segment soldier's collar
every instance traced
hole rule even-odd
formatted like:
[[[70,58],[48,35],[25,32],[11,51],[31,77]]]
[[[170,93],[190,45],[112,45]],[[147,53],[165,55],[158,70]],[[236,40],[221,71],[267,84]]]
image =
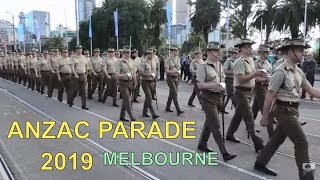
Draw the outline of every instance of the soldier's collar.
[[[296,63],[295,65],[290,64],[286,58],[283,63],[284,63],[285,67],[286,70],[290,70],[290,69],[294,71],[295,71],[297,67]]]
[[[216,67],[216,66],[218,62],[216,63],[210,61],[212,60],[207,60],[206,59],[205,64],[209,64],[208,65]]]

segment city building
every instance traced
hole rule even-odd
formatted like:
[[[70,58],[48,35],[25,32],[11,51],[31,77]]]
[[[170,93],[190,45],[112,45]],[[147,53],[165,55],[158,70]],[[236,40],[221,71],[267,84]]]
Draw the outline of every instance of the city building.
[[[189,18],[191,10],[191,7],[187,4],[188,0],[168,0],[168,5],[169,3],[172,9],[172,23],[173,25],[178,24],[187,24],[190,18]]]
[[[60,25],[56,27],[56,29],[51,32],[51,36],[54,37],[61,37],[65,38],[66,42],[70,42],[72,38],[76,36],[76,32],[71,30],[67,27],[65,27],[61,25]]]
[[[78,0],[78,8],[79,22],[81,21],[88,20],[92,14],[93,10],[96,6],[95,0]]]
[[[28,33],[25,36],[26,39],[40,39],[41,36],[42,37],[49,37],[50,35],[51,30],[50,21],[50,14],[49,12],[39,11],[32,11],[25,15],[25,31]],[[40,35],[40,36],[39,38],[38,36]]]
[[[8,44],[14,44],[14,39],[17,39],[13,37],[15,36],[13,35],[15,35],[16,38],[17,36],[17,30],[15,27],[14,31],[16,32],[13,32],[13,28],[11,23],[5,20],[0,20],[0,42],[1,42],[5,41],[7,45]]]

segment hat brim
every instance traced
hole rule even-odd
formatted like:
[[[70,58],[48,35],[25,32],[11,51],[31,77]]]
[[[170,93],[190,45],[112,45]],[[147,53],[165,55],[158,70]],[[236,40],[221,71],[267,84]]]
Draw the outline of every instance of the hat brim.
[[[242,47],[246,45],[252,45],[256,43],[254,42],[250,42],[252,43],[247,42],[249,43],[242,43],[234,45],[234,47]]]

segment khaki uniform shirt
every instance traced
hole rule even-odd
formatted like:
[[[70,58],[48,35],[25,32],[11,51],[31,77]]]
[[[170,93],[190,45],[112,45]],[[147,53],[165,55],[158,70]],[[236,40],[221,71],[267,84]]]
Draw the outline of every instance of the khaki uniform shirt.
[[[107,72],[110,73],[115,73],[114,64],[118,61],[117,58],[113,57],[111,58],[107,57],[105,58],[106,62],[107,66],[106,64]]]
[[[306,78],[304,74],[301,69],[297,67],[297,65],[291,66],[285,59],[284,63],[280,64],[271,77],[268,89],[273,92],[277,92],[277,98],[282,101],[298,102],[300,98],[301,89],[307,82]]]
[[[60,56],[50,56],[50,61],[52,69],[55,70],[57,69],[59,65],[59,61],[58,61],[60,58]]]
[[[273,71],[280,65],[284,62],[285,58],[286,57],[283,57],[281,58],[277,61],[276,62],[273,66]]]
[[[114,64],[114,69],[116,74],[124,74],[131,73],[131,75],[134,79],[135,77],[134,68],[133,63],[130,63],[131,59],[130,58],[126,60],[122,59],[118,61]]]
[[[43,71],[51,71],[51,64],[49,58],[46,58],[42,57],[39,62],[40,64],[40,70]]]
[[[254,62],[252,58],[250,58],[246,59],[241,56],[236,62],[234,68],[234,87],[238,87],[253,88],[255,85],[255,78],[254,78],[249,81],[244,83],[240,83],[237,77],[237,75],[243,75],[245,76],[251,74],[255,72]]]
[[[38,58],[31,58],[29,61],[29,68],[32,69],[37,70],[39,65],[39,63],[37,59]]]
[[[71,68],[72,62],[71,64],[70,58],[66,57],[68,58],[63,58],[63,57],[59,59],[58,58],[59,65],[58,63],[59,72],[62,73],[66,74],[70,73],[71,75]]]
[[[174,59],[173,59],[170,57],[168,57],[165,61],[165,69],[171,70],[174,71],[180,71],[181,69],[180,61],[178,57],[177,57]]]
[[[91,60],[92,67],[94,71],[94,72],[99,73],[102,71],[103,65],[103,59],[100,57],[92,57]]]
[[[18,67],[18,61],[19,61],[18,57],[13,57],[13,66]]]
[[[264,69],[268,71],[266,72],[270,75],[272,71],[272,67],[268,60],[267,59],[263,61],[262,62],[259,58],[259,60],[257,60],[254,62],[255,68],[256,70],[260,69]]]
[[[225,70],[234,71],[234,67],[235,65],[236,59],[234,59],[228,58],[223,65],[223,69]],[[226,77],[233,78],[235,77],[232,75],[226,75]]]
[[[196,76],[197,74],[196,73],[201,63],[202,65],[203,61],[202,59],[196,59],[192,61],[190,65],[190,68],[188,68],[192,71],[190,71],[192,74],[192,76]],[[193,72],[194,71],[196,72]]]
[[[217,83],[224,82],[225,77],[223,71],[221,71],[221,75],[220,76],[219,69],[219,65],[221,70],[222,69],[222,65],[218,62],[215,64],[212,63],[207,60],[207,61],[203,62],[205,63],[200,64],[199,68],[197,72],[197,81],[201,83],[211,82],[213,83]],[[220,80],[221,78],[221,82]]]
[[[153,74],[156,75],[156,66],[152,63],[152,59],[151,61],[147,60],[142,60],[140,64],[139,70],[143,73],[149,74]],[[141,75],[141,79],[144,80],[154,80],[152,76],[146,77]]]
[[[91,58],[87,58],[87,63],[88,61],[87,67],[86,71],[87,69],[87,72],[91,72],[92,70],[92,62]],[[69,57],[70,59],[73,57]]]
[[[26,62],[26,58],[23,54],[22,56],[18,56],[17,58],[18,60],[18,66],[19,64],[22,68],[26,69],[27,61]]]
[[[74,66],[75,72],[78,74],[84,74],[86,73],[86,69],[87,67],[88,61],[86,57],[81,55],[79,56],[76,55],[72,57],[71,60],[71,61]]]

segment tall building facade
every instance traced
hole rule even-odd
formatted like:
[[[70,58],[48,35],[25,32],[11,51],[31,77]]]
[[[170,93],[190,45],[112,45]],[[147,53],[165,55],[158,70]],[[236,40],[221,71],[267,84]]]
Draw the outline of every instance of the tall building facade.
[[[31,37],[27,35],[27,37],[25,38],[32,39],[38,39],[41,37],[49,37],[50,35],[51,30],[50,19],[50,14],[49,12],[41,11],[32,11],[25,15],[25,25],[27,33],[32,35],[31,36]]]
[[[187,5],[188,0],[168,0],[168,5],[169,3],[172,9],[172,24],[176,25],[177,24],[188,24],[191,8],[188,4]]]
[[[81,21],[88,20],[92,14],[93,10],[96,6],[96,4],[95,0],[78,0],[78,8],[79,22]]]

